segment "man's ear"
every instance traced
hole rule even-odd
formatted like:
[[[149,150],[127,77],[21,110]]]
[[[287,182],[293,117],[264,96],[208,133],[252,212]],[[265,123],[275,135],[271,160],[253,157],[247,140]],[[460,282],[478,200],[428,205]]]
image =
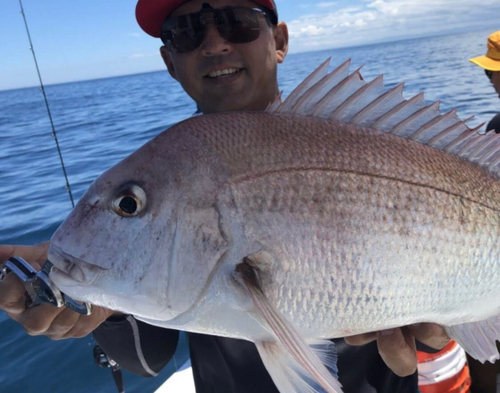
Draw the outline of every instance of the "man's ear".
[[[161,56],[164,62],[167,67],[169,74],[176,80],[178,80],[173,62],[171,58],[171,54],[165,46],[162,46],[160,49]]]
[[[287,54],[288,50],[288,43],[289,37],[288,32],[288,28],[285,22],[280,22],[274,29],[274,36],[276,47],[277,59],[278,63],[283,63]]]

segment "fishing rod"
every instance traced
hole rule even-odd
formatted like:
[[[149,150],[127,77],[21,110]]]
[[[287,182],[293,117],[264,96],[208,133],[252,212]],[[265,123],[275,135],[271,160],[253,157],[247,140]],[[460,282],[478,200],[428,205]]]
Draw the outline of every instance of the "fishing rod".
[[[66,183],[65,187],[68,192],[71,202],[73,209],[75,205],[72,193],[71,188],[67,174],[60,147],[55,127],[53,121],[47,97],[38,64],[29,29],[23,6],[22,1],[23,0],[19,0],[19,2],[28,38],[29,39],[30,49],[32,53],[39,79],[41,92],[42,92],[44,99],[48,115],[52,129],[52,133],[51,135],[55,141],[61,165],[64,175]]]

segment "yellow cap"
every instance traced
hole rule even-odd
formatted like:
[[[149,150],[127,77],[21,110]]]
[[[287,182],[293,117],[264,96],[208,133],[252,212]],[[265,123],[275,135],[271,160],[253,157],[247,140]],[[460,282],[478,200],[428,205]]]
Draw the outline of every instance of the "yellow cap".
[[[497,31],[489,36],[488,41],[488,50],[486,55],[470,59],[470,61],[489,71],[500,71],[500,31]]]

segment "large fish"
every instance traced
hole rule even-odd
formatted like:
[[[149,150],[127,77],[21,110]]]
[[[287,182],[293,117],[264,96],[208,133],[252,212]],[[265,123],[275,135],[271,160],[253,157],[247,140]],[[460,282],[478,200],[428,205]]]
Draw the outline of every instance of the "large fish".
[[[174,329],[253,340],[270,374],[281,393],[325,391],[339,393],[342,387],[331,373],[335,359],[323,356],[330,339],[422,322],[431,322],[446,326],[447,332],[471,355],[482,361],[499,358],[494,339],[500,339],[500,139],[496,133],[482,135],[466,126],[453,112],[440,116],[438,103],[426,106],[422,93],[407,101],[402,98],[402,84],[387,92],[380,77],[367,84],[357,71],[349,75],[349,61],[328,74],[326,61],[283,102],[277,101],[264,112],[221,113],[192,118],[170,128],[98,178],[52,238],[49,256],[56,268],[51,274],[58,287],[73,298],[131,314],[149,323]]]

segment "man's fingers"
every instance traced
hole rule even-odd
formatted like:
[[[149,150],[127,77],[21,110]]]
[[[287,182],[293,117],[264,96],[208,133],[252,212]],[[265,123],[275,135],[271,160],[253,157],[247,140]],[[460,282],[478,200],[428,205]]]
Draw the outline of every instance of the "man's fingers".
[[[386,365],[397,375],[403,377],[413,374],[417,368],[417,355],[415,339],[435,349],[441,349],[450,341],[443,327],[433,324],[423,323],[401,328],[390,329],[383,331],[358,335],[345,338],[346,342],[351,345],[364,345],[376,339],[379,352]]]
[[[54,340],[58,340],[66,338],[67,334],[78,324],[81,318],[81,315],[69,309],[64,308],[62,312],[54,319],[50,327],[46,332],[45,335]]]
[[[8,273],[0,284],[0,310],[5,310],[10,318],[21,324],[29,335],[45,335],[53,339],[84,337],[90,333],[114,312],[96,306],[91,316],[83,316],[64,307],[57,308],[47,304],[43,304],[30,308],[26,307],[25,287],[15,274]],[[0,263],[15,255],[27,260],[38,272],[46,261],[49,243],[45,242],[34,246],[0,245]]]
[[[80,315],[80,317],[77,324],[62,337],[60,338],[81,338],[86,336],[94,330],[111,315],[114,313],[112,311],[101,307],[94,307],[92,315],[86,316]]]
[[[417,365],[417,356],[415,343],[415,339],[409,330],[405,328],[396,328],[377,332],[377,343],[379,352],[386,365],[397,375],[402,377],[410,375],[416,371]]]
[[[14,273],[8,273],[0,284],[0,309],[4,310],[8,313],[13,314],[22,314],[26,309],[25,303],[26,301],[25,294],[26,290],[24,286]],[[41,269],[41,266],[46,260],[49,243],[45,242],[34,246],[8,245],[0,245],[0,264],[13,256],[18,256],[26,260],[38,271]]]
[[[89,316],[85,317],[86,316],[80,316],[78,323],[73,326],[73,328],[68,331],[65,335],[61,337],[61,339],[72,338],[82,338],[86,336],[94,330],[100,325],[102,321],[97,322]]]
[[[0,245],[0,263],[8,259],[13,256],[18,256],[24,259],[29,262],[38,262],[41,266],[47,258],[47,254],[49,245],[49,241],[32,246],[12,245]]]
[[[346,342],[350,345],[357,346],[361,346],[369,343],[376,340],[377,338],[377,333],[375,332],[370,332],[372,333],[368,333],[346,337],[344,338]]]
[[[0,309],[10,313],[20,313],[26,310],[26,299],[25,294],[26,290],[24,286],[21,282],[16,275],[9,273],[0,284]]]
[[[12,319],[20,323],[29,335],[35,336],[39,335],[43,335],[48,331],[54,320],[65,308],[57,308],[51,305],[46,304],[42,304],[28,309],[26,311],[19,314],[8,314]]]
[[[417,340],[430,347],[436,349],[442,349],[449,343],[450,339],[446,333],[443,327],[435,324],[427,323],[420,323],[422,324],[411,325],[407,327]]]
[[[0,245],[0,261],[2,262],[8,259],[13,256],[15,251],[15,247],[11,245]]]
[[[7,314],[14,320],[20,323],[29,335],[35,336],[44,335],[54,340],[85,337],[94,330],[111,315],[114,313],[110,310],[99,307],[95,307],[93,313],[88,316],[81,315],[65,307],[57,308],[51,305],[43,304],[28,309],[24,312],[17,314]]]
[[[25,298],[24,294],[26,290],[24,286],[18,278],[13,274],[8,274],[5,278],[0,284],[0,309],[13,313],[20,313],[26,309],[25,304]]]
[[[0,309],[9,313],[13,313],[17,314],[26,311],[26,299],[25,295],[26,289],[19,278],[14,274],[8,273],[2,282],[0,282]],[[30,264],[37,270],[41,270],[41,266],[38,263],[34,262]]]

